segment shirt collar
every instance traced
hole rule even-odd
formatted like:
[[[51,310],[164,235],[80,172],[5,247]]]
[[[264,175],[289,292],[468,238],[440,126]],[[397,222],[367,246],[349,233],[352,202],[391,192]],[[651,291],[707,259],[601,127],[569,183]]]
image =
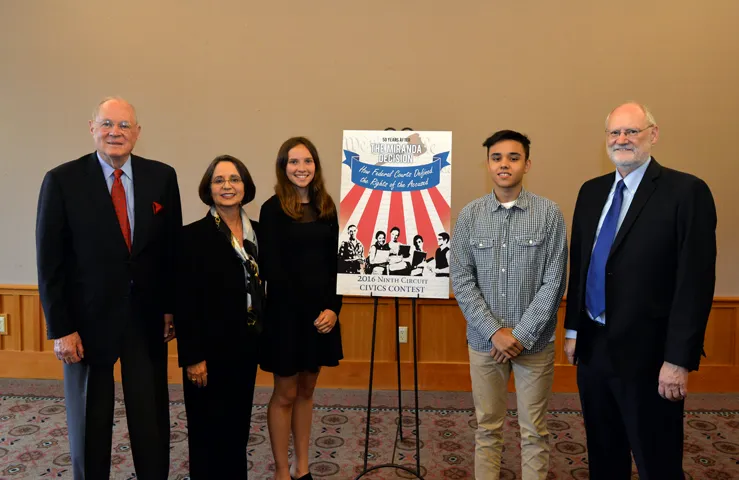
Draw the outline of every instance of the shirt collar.
[[[96,152],[97,157],[101,166],[103,170],[104,176],[106,179],[114,174],[115,169],[102,159],[99,153],[100,152]],[[129,179],[133,180],[131,160],[130,154],[128,158],[121,168],[123,172]]]
[[[531,194],[523,187],[519,195],[515,201],[516,202],[514,206],[519,208],[523,210],[527,210],[529,206],[531,198]],[[494,190],[489,196],[492,210],[495,211],[500,208],[504,208],[500,202],[495,195]]]
[[[621,176],[620,172],[616,169],[613,189],[618,182],[623,179],[626,189],[631,192],[635,192],[644,176],[647,169],[651,161],[651,155],[650,158],[636,169],[628,174],[625,178]]]

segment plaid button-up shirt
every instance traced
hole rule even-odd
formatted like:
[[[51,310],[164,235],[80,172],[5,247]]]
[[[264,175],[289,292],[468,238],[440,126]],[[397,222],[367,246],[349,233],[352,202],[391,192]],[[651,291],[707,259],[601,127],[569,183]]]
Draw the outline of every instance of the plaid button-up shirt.
[[[451,280],[456,299],[467,321],[467,337],[469,346],[476,351],[489,352],[492,348],[491,336],[501,328],[513,328],[512,333],[526,349],[521,354],[536,353],[544,349],[552,340],[556,326],[558,309],[565,290],[567,257],[566,228],[563,216],[558,206],[553,202],[523,189],[513,207],[507,209],[498,201],[493,193],[472,202],[463,208],[458,217],[451,241]]]

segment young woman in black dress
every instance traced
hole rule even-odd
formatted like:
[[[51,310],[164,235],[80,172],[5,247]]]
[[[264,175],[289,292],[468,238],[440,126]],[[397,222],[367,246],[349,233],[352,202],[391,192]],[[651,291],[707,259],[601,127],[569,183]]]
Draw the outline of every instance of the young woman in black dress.
[[[274,195],[263,204],[260,213],[260,265],[267,284],[267,308],[260,360],[261,368],[274,375],[274,390],[268,407],[268,425],[275,464],[275,480],[310,480],[308,449],[312,419],[313,393],[321,367],[336,366],[343,356],[338,318],[342,303],[341,297],[336,294],[338,231],[338,222],[335,205],[324,184],[317,149],[307,138],[295,137],[287,140],[279,149],[276,164],[277,182]],[[291,468],[288,461],[288,444],[291,430],[293,435],[295,460]]]

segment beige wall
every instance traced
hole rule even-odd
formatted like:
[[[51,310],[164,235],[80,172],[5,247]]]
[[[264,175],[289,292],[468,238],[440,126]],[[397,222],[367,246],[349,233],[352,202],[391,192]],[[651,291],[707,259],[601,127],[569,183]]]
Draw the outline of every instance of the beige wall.
[[[453,214],[492,187],[484,169],[483,138],[498,128],[520,129],[531,136],[533,165],[526,187],[559,203],[569,223],[578,188],[586,179],[611,170],[603,148],[603,118],[614,105],[633,98],[651,105],[663,132],[654,156],[663,164],[699,175],[711,185],[719,211],[719,259],[717,295],[739,295],[739,218],[736,185],[739,174],[733,146],[738,129],[739,86],[739,2],[731,0],[700,2],[663,0],[616,4],[589,0],[549,1],[347,1],[281,2],[166,0],[115,3],[74,0],[0,0],[0,284],[36,284],[33,241],[37,194],[44,171],[93,149],[86,125],[92,107],[103,95],[123,94],[137,106],[143,131],[136,153],[171,163],[179,173],[186,222],[199,218],[204,210],[196,195],[196,184],[208,161],[224,151],[246,160],[258,186],[257,198],[248,211],[256,217],[259,205],[272,194],[274,156],[286,137],[300,133],[314,139],[323,157],[330,192],[338,196],[342,129],[376,129],[411,126],[419,130],[452,130],[454,134]]]

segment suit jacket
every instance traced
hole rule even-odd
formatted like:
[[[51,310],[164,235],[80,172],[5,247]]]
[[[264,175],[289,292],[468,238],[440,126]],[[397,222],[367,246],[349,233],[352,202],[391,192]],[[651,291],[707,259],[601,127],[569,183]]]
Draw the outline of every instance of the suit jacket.
[[[163,345],[163,314],[174,312],[174,279],[177,242],[182,223],[180,198],[176,174],[173,168],[162,163],[131,155],[135,198],[134,212],[135,226],[131,252],[127,248],[97,155],[93,153],[59,166],[47,172],[42,185],[38,205],[36,230],[37,264],[40,297],[46,318],[48,339],[56,339],[78,331],[81,338],[86,360],[92,363],[114,363],[119,355],[120,343],[124,329],[135,327],[145,335],[151,348]],[[161,207],[156,213],[154,201]]]
[[[716,247],[716,211],[712,195],[706,183],[692,175],[663,167],[653,158],[647,168],[613,244],[606,266],[606,327],[609,349],[614,368],[623,376],[656,375],[664,361],[693,370],[698,370],[708,316],[712,305],[715,281]],[[585,310],[585,290],[587,274],[599,219],[614,181],[613,173],[587,181],[581,188],[576,202],[572,231],[570,272],[565,323],[567,329],[577,330],[576,356],[587,362],[591,355],[591,329],[582,329],[583,322],[591,321]]]
[[[242,263],[225,235],[216,228],[212,215],[208,212],[204,218],[184,227],[182,237],[182,251],[179,262],[177,312],[175,316],[179,363],[182,368],[207,360],[252,359],[256,362],[256,332],[246,324],[247,291]],[[259,223],[252,220],[252,225],[259,241]]]

